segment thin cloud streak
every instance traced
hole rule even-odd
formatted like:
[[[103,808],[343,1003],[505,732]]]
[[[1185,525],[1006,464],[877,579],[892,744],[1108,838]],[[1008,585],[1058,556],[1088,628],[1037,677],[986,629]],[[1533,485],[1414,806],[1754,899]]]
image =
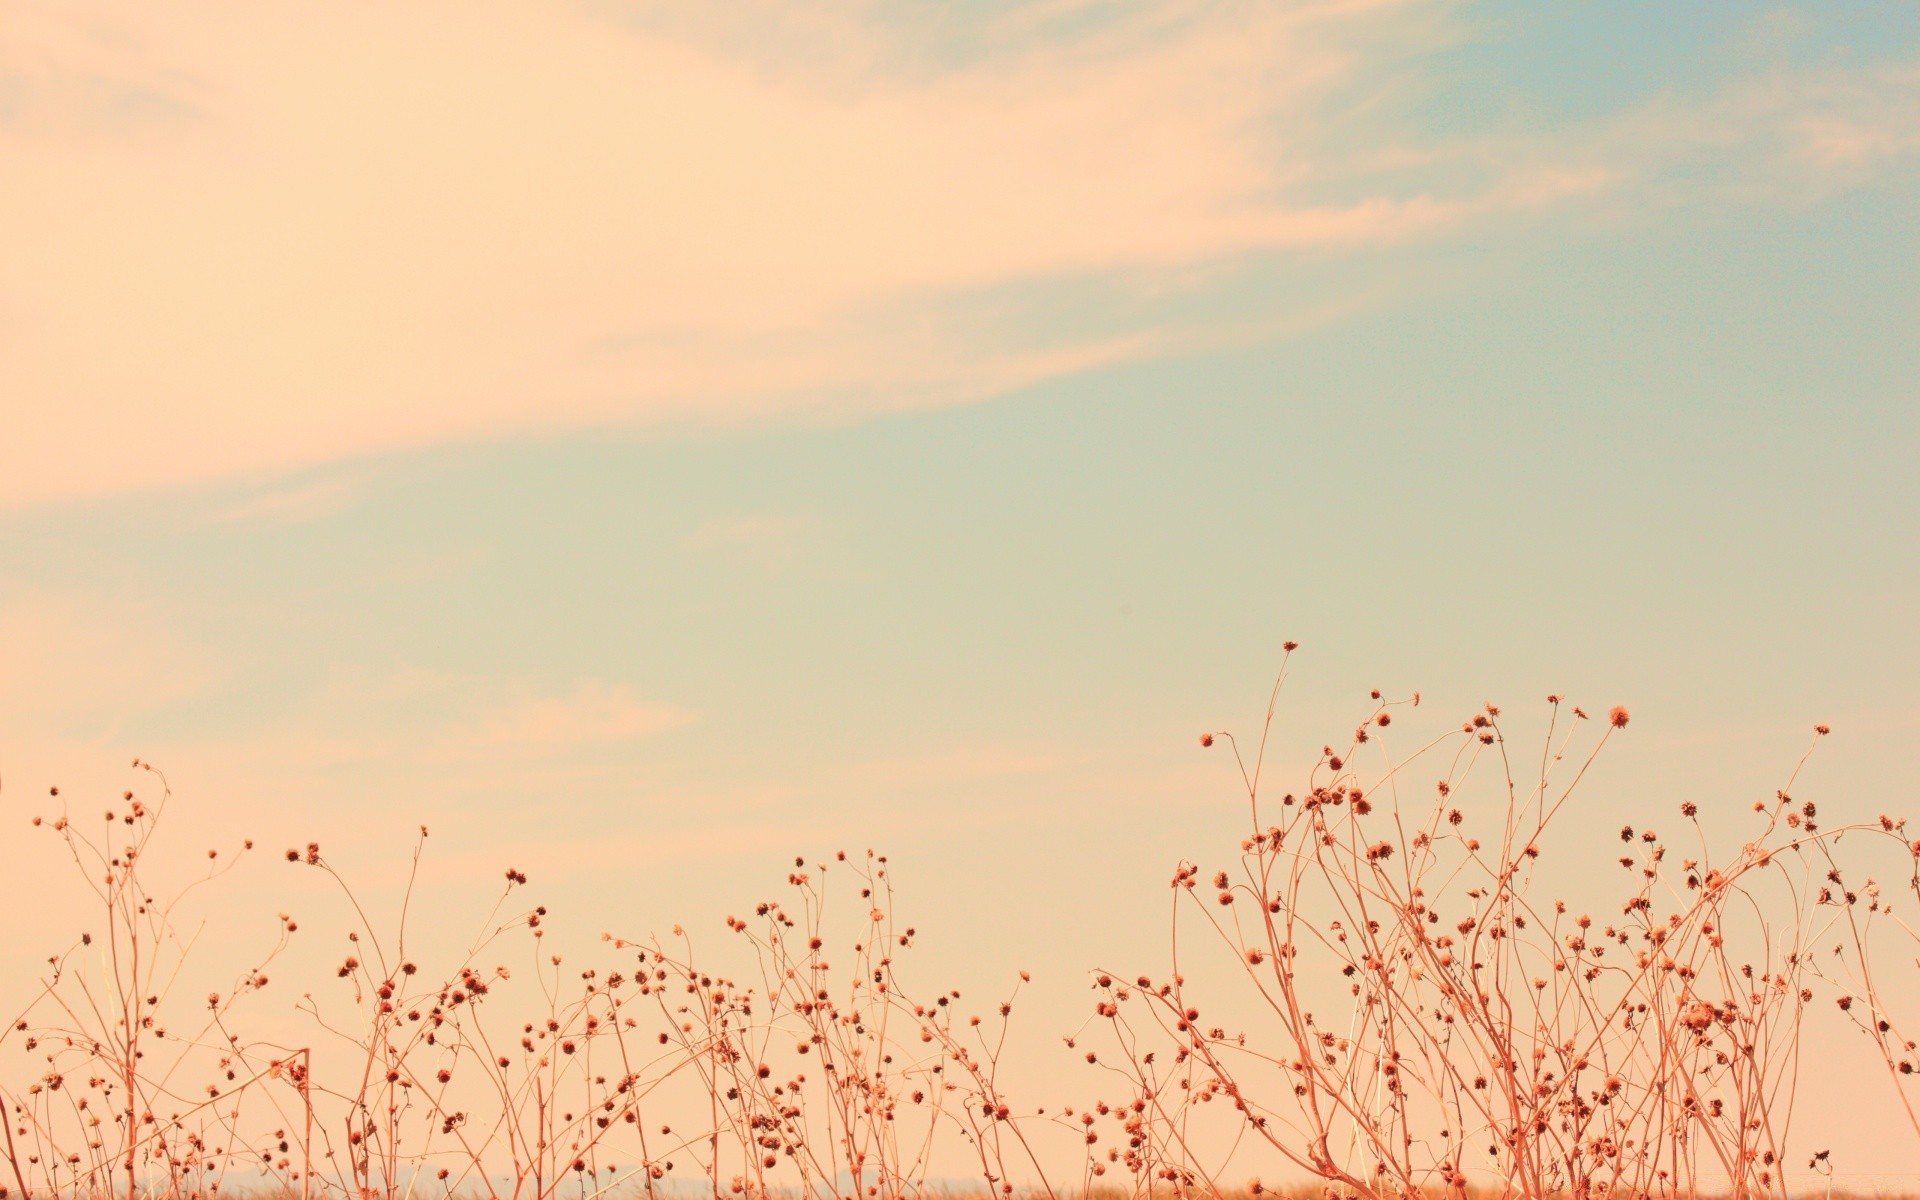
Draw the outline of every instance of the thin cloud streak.
[[[0,677],[8,685],[0,689],[0,744],[28,746],[47,739],[79,739],[90,743],[110,737],[120,722],[215,687],[232,672],[212,666],[207,657],[166,632],[164,618],[131,599],[104,600],[96,595],[67,590],[43,589],[0,603]],[[98,700],[104,696],[115,697],[114,718],[103,721]]]
[[[543,696],[508,705],[488,714],[477,730],[464,737],[456,736],[450,744],[457,749],[470,739],[481,749],[503,747],[554,753],[599,743],[624,742],[687,726],[695,715],[677,706],[639,700],[630,688],[589,681],[563,696]]]
[[[206,526],[241,525],[288,525],[320,520],[343,513],[360,499],[363,485],[360,479],[344,476],[333,477],[268,487],[251,494],[214,505],[199,516],[199,523]]]
[[[1422,4],[1341,4],[1225,13],[1160,2],[1067,36],[1088,14],[1042,7],[989,23],[987,49],[932,70],[861,18],[816,16],[792,31],[819,54],[769,57],[743,29],[618,27],[600,10],[299,8],[21,9],[0,54],[0,147],[17,182],[0,200],[0,394],[15,398],[0,459],[0,509],[161,485],[274,475],[340,459],[457,441],[593,428],[833,419],[970,402],[1062,374],[1165,352],[1194,336],[1178,314],[1143,310],[1123,324],[1081,329],[1066,311],[1039,311],[1014,340],[943,319],[969,296],[1093,277],[1175,275],[1311,248],[1373,255],[1607,197],[1634,201],[1701,184],[1661,181],[1692,156],[1724,155],[1769,180],[1812,166],[1834,188],[1914,150],[1914,71],[1776,73],[1702,101],[1669,100],[1570,130],[1423,141],[1388,114],[1425,42],[1446,44],[1445,11]]]
[[[1164,38],[1089,55],[1036,51],[1008,65],[848,88],[844,79],[779,76],[655,35],[499,7],[450,23],[429,13],[333,9],[101,14],[90,28],[51,7],[23,17],[5,72],[22,97],[0,134],[21,185],[0,198],[0,225],[13,231],[0,280],[0,391],[23,398],[0,473],[0,506],[304,466],[342,457],[446,441],[617,423],[726,420],[960,402],[1124,355],[1139,331],[1114,331],[1015,350],[966,342],[936,327],[910,358],[890,353],[872,313],[937,306],[953,294],[1082,272],[1182,266],[1264,247],[1386,245],[1451,224],[1476,206],[1417,193],[1292,207],[1276,196],[1282,176],[1305,169],[1316,106],[1355,70],[1347,18],[1182,21]],[[96,101],[103,90],[171,97],[147,106]],[[1292,129],[1276,147],[1258,126]]]
[[[339,670],[310,691],[293,727],[265,731],[252,742],[273,747],[273,757],[294,766],[419,761],[441,764],[484,758],[497,766],[649,738],[693,724],[697,715],[682,706],[643,697],[629,685],[597,679],[580,679],[560,687],[514,677],[412,668],[379,672],[360,668]]]

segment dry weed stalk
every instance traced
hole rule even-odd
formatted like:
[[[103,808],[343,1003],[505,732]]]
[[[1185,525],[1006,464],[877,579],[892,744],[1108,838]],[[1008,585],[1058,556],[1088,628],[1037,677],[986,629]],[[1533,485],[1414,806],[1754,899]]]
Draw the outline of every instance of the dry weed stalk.
[[[676,1177],[707,1180],[713,1195],[924,1196],[941,1131],[957,1131],[988,1187],[1010,1195],[1015,1174],[1045,1175],[994,1081],[1012,999],[994,1024],[956,1022],[958,991],[918,1006],[907,999],[893,964],[915,932],[895,925],[884,857],[850,865],[859,904],[845,971],[827,961],[827,896],[814,874],[795,866],[794,905],[760,904],[754,922],[727,920],[748,947],[756,985],[743,987],[694,965],[690,940],[676,927],[675,948],[604,937],[629,962],[574,970],[543,950],[545,907],[510,911],[527,875],[512,868],[473,940],[434,971],[422,966],[448,948],[410,954],[407,920],[427,831],[422,827],[390,937],[316,843],[285,852],[287,861],[331,877],[355,914],[328,998],[304,992],[295,1006],[319,1036],[310,1047],[243,1038],[230,1024],[236,1001],[268,985],[265,969],[300,926],[284,913],[271,952],[195,1018],[180,1018],[170,990],[188,946],[174,928],[178,904],[227,868],[221,864],[163,902],[150,896],[140,872],[169,795],[150,808],[131,794],[105,820],[131,830],[123,850],[62,816],[43,823],[62,840],[103,906],[107,931],[54,956],[33,1000],[0,1037],[39,1057],[45,1070],[19,1094],[2,1089],[10,1186],[0,1184],[0,1200],[46,1196],[211,1197],[226,1189],[379,1200],[454,1192],[524,1200],[636,1190],[651,1198]],[[499,1014],[515,940],[533,958],[531,1011]],[[650,1125],[642,1110],[678,1083],[676,1113],[697,1098],[706,1122]]]
[[[184,1004],[174,993],[192,937],[183,937],[176,920],[182,900],[232,867],[238,856],[207,850],[208,867],[197,879],[162,900],[149,893],[143,873],[147,853],[172,794],[164,775],[136,759],[133,765],[158,779],[161,795],[151,807],[129,791],[95,823],[66,813],[32,822],[57,837],[98,906],[100,935],[83,931],[64,951],[50,956],[29,1003],[0,1034],[0,1048],[15,1043],[35,1065],[35,1078],[19,1090],[0,1086],[9,1174],[24,1200],[40,1195],[139,1195],[158,1186],[179,1194],[214,1190],[233,1161],[248,1108],[260,1108],[277,1073],[264,1069],[233,1023],[237,1004],[268,985],[267,968],[286,946],[294,925],[283,917],[277,942],[227,989]]]
[[[1098,1013],[1114,1023],[1134,1097],[1126,1111],[1126,1149],[1109,1152],[1139,1183],[1218,1193],[1220,1182],[1192,1153],[1190,1125],[1199,1106],[1231,1111],[1242,1133],[1341,1196],[1403,1197],[1491,1184],[1501,1195],[1785,1195],[1785,1166],[1803,1023],[1821,977],[1814,950],[1836,924],[1854,931],[1855,964],[1869,961],[1864,921],[1885,917],[1884,905],[1837,899],[1820,881],[1844,836],[1882,834],[1899,842],[1911,889],[1914,855],[1894,821],[1822,829],[1812,803],[1794,803],[1787,788],[1759,809],[1759,829],[1733,854],[1716,860],[1691,802],[1680,805],[1691,845],[1677,864],[1654,830],[1621,829],[1624,902],[1598,918],[1541,895],[1544,836],[1627,711],[1615,708],[1583,751],[1575,748],[1586,715],[1549,696],[1552,721],[1537,765],[1521,774],[1491,704],[1453,732],[1396,759],[1384,746],[1396,707],[1374,693],[1374,705],[1343,750],[1325,746],[1305,790],[1271,801],[1259,788],[1271,703],[1258,747],[1239,763],[1252,822],[1236,870],[1215,872],[1204,889],[1199,868],[1183,863],[1174,876],[1176,949],[1171,975],[1122,985],[1103,972]],[[1180,910],[1198,913],[1243,969],[1260,1020],[1234,1033],[1206,1019],[1181,970]],[[1881,1015],[1886,1008],[1863,969],[1858,1015],[1901,1080],[1913,1050]],[[1496,820],[1469,819],[1459,793],[1478,767],[1497,776]],[[1417,764],[1440,764],[1429,802],[1402,799]]]
[[[339,882],[360,920],[336,974],[351,990],[353,1022],[330,1017],[309,995],[301,1006],[336,1043],[345,1070],[338,1083],[308,1085],[330,1115],[321,1122],[319,1157],[331,1170],[325,1186],[360,1198],[410,1195],[430,1176],[435,1189],[544,1200],[565,1188],[599,1192],[619,1182],[638,1181],[646,1190],[670,1168],[651,1159],[644,1134],[635,1137],[633,1158],[608,1153],[611,1141],[622,1129],[640,1129],[640,1103],[682,1066],[655,1050],[638,1020],[624,1012],[623,977],[586,969],[569,982],[561,955],[542,955],[544,906],[501,917],[526,875],[513,868],[474,940],[439,972],[426,972],[407,952],[406,919],[426,830],[423,826],[390,947],[377,933],[349,886],[314,844],[286,856],[326,872]],[[514,974],[503,961],[483,966],[481,958],[512,934],[527,938],[539,994],[532,1015],[495,1017],[494,993]]]
[[[835,867],[852,872],[857,905],[838,941],[830,934],[823,877],[833,868],[796,859],[788,879],[793,903],[760,902],[751,921],[729,916],[726,925],[752,948],[756,975],[749,986],[698,968],[689,938],[676,926],[674,950],[655,942],[639,953],[642,970],[651,965],[659,1009],[705,1086],[711,1110],[702,1169],[732,1194],[756,1197],[790,1193],[808,1197],[925,1195],[942,1129],[959,1133],[988,1191],[1011,1194],[1014,1171],[1026,1169],[1050,1198],[1044,1169],[995,1082],[1013,997],[1001,1003],[993,1030],[977,1014],[957,1025],[959,991],[949,991],[924,1004],[910,999],[896,971],[895,957],[913,944],[915,929],[896,926],[886,857],[868,851],[863,860],[837,854]]]
[[[1898,891],[1920,896],[1920,845],[1897,819],[1824,828],[1788,778],[1741,845],[1719,853],[1692,803],[1681,804],[1685,849],[1647,829],[1620,829],[1621,901],[1600,914],[1549,895],[1550,831],[1626,711],[1594,723],[1553,696],[1539,760],[1513,758],[1495,706],[1398,758],[1387,750],[1395,715],[1420,700],[1374,701],[1344,749],[1324,748],[1303,789],[1272,799],[1260,782],[1284,665],[1255,748],[1236,756],[1251,820],[1235,866],[1209,874],[1183,862],[1173,876],[1172,963],[1164,978],[1095,973],[1096,1013],[1118,1050],[1083,1054],[1123,1088],[1119,1099],[1050,1114],[1017,1108],[998,1083],[1015,990],[993,1013],[964,1015],[957,990],[912,1000],[896,965],[917,935],[896,922],[888,860],[872,853],[791,870],[788,898],[727,919],[733,969],[714,969],[679,926],[668,940],[603,937],[615,961],[575,967],[545,949],[545,907],[516,908],[527,876],[512,868],[469,945],[409,947],[408,924],[425,828],[395,916],[381,926],[316,844],[285,856],[336,881],[354,915],[329,998],[298,1001],[314,1041],[288,1046],[243,1033],[238,1018],[299,926],[286,913],[261,960],[201,1002],[175,996],[190,938],[179,931],[181,900],[231,868],[219,852],[185,888],[157,900],[142,875],[170,794],[163,776],[151,807],[128,791],[96,830],[64,814],[45,822],[93,892],[103,924],[51,958],[31,1000],[0,1035],[31,1057],[33,1079],[0,1091],[7,1170],[0,1197],[209,1197],[239,1189],[347,1200],[462,1194],[528,1200],[640,1193],[656,1200],[693,1179],[716,1199],[872,1200],[935,1195],[955,1159],[967,1161],[989,1194],[1058,1197],[1040,1141],[1068,1132],[1082,1150],[1080,1194],[1222,1196],[1270,1189],[1225,1178],[1250,1156],[1267,1175],[1317,1178],[1332,1200],[1426,1195],[1783,1197],[1803,1028],[1812,1014],[1838,1014],[1866,1037],[1920,1138],[1911,988],[1902,985],[1920,935],[1890,904]],[[1199,914],[1239,994],[1222,999],[1184,932]],[[1859,841],[1900,865],[1854,884]],[[1470,786],[1492,784],[1491,805],[1466,800]]]

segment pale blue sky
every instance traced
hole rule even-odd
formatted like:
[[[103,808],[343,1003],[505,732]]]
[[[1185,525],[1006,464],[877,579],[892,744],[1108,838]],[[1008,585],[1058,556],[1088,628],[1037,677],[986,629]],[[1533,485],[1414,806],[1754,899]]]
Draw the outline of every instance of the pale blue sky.
[[[1836,726],[1812,778],[1830,819],[1868,816],[1916,793],[1920,612],[1920,16],[1908,5],[1401,5],[1312,23],[1272,89],[1222,107],[1246,157],[1201,207],[1387,213],[1386,225],[1335,234],[1240,229],[1135,254],[1129,217],[1061,257],[988,231],[898,276],[832,212],[818,218],[849,286],[810,300],[806,262],[730,307],[583,328],[576,359],[506,346],[472,411],[410,398],[441,360],[407,360],[337,409],[295,349],[261,351],[252,378],[275,422],[254,421],[244,390],[196,400],[210,374],[155,350],[156,400],[93,364],[126,352],[119,325],[86,326],[0,264],[0,353],[45,324],[56,347],[8,376],[4,424],[27,430],[0,511],[0,768],[10,812],[57,783],[120,787],[121,766],[140,754],[164,764],[199,823],[320,839],[371,872],[403,855],[413,826],[434,826],[447,888],[497,876],[503,855],[546,877],[558,913],[618,907],[630,930],[707,921],[771,889],[792,855],[873,844],[892,850],[922,925],[943,930],[939,968],[999,978],[1021,965],[1060,964],[1037,1027],[1078,1012],[1077,971],[1139,944],[1116,915],[1158,912],[1164,871],[1237,836],[1234,778],[1193,745],[1203,729],[1247,728],[1287,637],[1304,643],[1278,733],[1285,761],[1349,730],[1368,689],[1423,690],[1437,731],[1486,700],[1532,707],[1549,690],[1635,717],[1573,830],[1651,819],[1684,795],[1736,812],[1772,792],[1816,720]],[[1170,109],[1207,92],[1156,48],[1223,19],[1208,8],[1003,5],[933,23],[887,7],[781,30],[619,12],[594,37],[642,37],[848,104],[886,107],[893,90],[950,80],[964,105],[1006,103],[995,82],[1051,61]],[[0,131],[43,161],[44,200],[71,186],[38,119],[66,121],[58,78],[0,64]],[[527,321],[570,277],[531,260],[445,285],[529,289]],[[490,331],[457,324],[461,310],[419,313],[418,338],[494,353]],[[230,320],[224,293],[186,291],[179,320]],[[963,141],[925,186],[972,170]],[[825,69],[804,48],[838,46],[846,63]]]

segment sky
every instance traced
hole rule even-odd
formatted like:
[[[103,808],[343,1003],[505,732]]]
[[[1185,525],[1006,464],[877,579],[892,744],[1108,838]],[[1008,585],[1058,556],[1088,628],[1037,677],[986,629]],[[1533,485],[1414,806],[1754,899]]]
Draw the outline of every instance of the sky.
[[[1538,723],[1546,693],[1634,712],[1570,825],[1592,833],[1693,799],[1737,814],[1778,786],[1817,720],[1834,727],[1803,784],[1846,820],[1912,800],[1920,773],[1920,13],[1910,4],[1531,4],[1375,0],[1232,6],[1157,0],[662,7],[628,2],[128,7],[0,0],[0,812],[0,881],[60,895],[22,823],[64,794],[117,796],[137,755],[166,769],[184,842],[244,827],[267,844],[315,840],[379,894],[429,824],[427,921],[456,922],[511,861],[584,933],[706,925],[776,889],[792,858],[874,846],[891,854],[929,974],[991,989],[1034,966],[1034,1046],[1081,1019],[1085,970],[1136,957],[1176,861],[1224,856],[1241,833],[1231,763],[1196,746],[1199,731],[1256,728],[1285,639],[1300,642],[1275,729],[1276,769],[1299,769],[1370,707],[1368,689],[1421,694],[1435,732],[1491,699]],[[1870,1182],[1911,1161],[1899,1144],[1861,1135],[1842,1170]],[[0,935],[9,962],[38,962],[38,928]]]

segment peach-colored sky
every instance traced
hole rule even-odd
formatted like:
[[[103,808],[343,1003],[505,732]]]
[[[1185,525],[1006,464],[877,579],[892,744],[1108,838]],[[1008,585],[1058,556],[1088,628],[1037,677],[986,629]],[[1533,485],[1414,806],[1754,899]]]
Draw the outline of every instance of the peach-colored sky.
[[[1192,738],[1257,713],[1282,637],[1307,642],[1281,734],[1292,767],[1347,727],[1369,686],[1423,690],[1443,726],[1491,698],[1520,710],[1550,690],[1637,713],[1572,832],[1600,836],[1687,793],[1737,813],[1772,789],[1814,719],[1836,727],[1810,782],[1845,820],[1914,787],[1920,355],[1920,21],[1909,5],[1641,8],[1368,0],[1253,5],[1003,0],[980,6],[441,5],[0,3],[0,822],[65,796],[119,795],[136,754],[165,766],[180,792],[181,845],[243,829],[266,844],[321,839],[378,894],[429,822],[429,910],[457,923],[509,859],[534,873],[563,926],[590,942],[608,908],[627,930],[707,923],[774,887],[792,857],[873,844],[895,853],[932,976],[989,988],[1031,966],[1031,1084],[1054,1088],[1056,1035],[1083,1018],[1080,969],[1137,956],[1179,855],[1216,856],[1240,834],[1231,772]],[[58,867],[3,827],[0,888]],[[1909,1161],[1877,1131],[1849,1151],[1858,1179]],[[40,962],[39,928],[0,930],[3,962]],[[317,903],[263,870],[244,887]]]

